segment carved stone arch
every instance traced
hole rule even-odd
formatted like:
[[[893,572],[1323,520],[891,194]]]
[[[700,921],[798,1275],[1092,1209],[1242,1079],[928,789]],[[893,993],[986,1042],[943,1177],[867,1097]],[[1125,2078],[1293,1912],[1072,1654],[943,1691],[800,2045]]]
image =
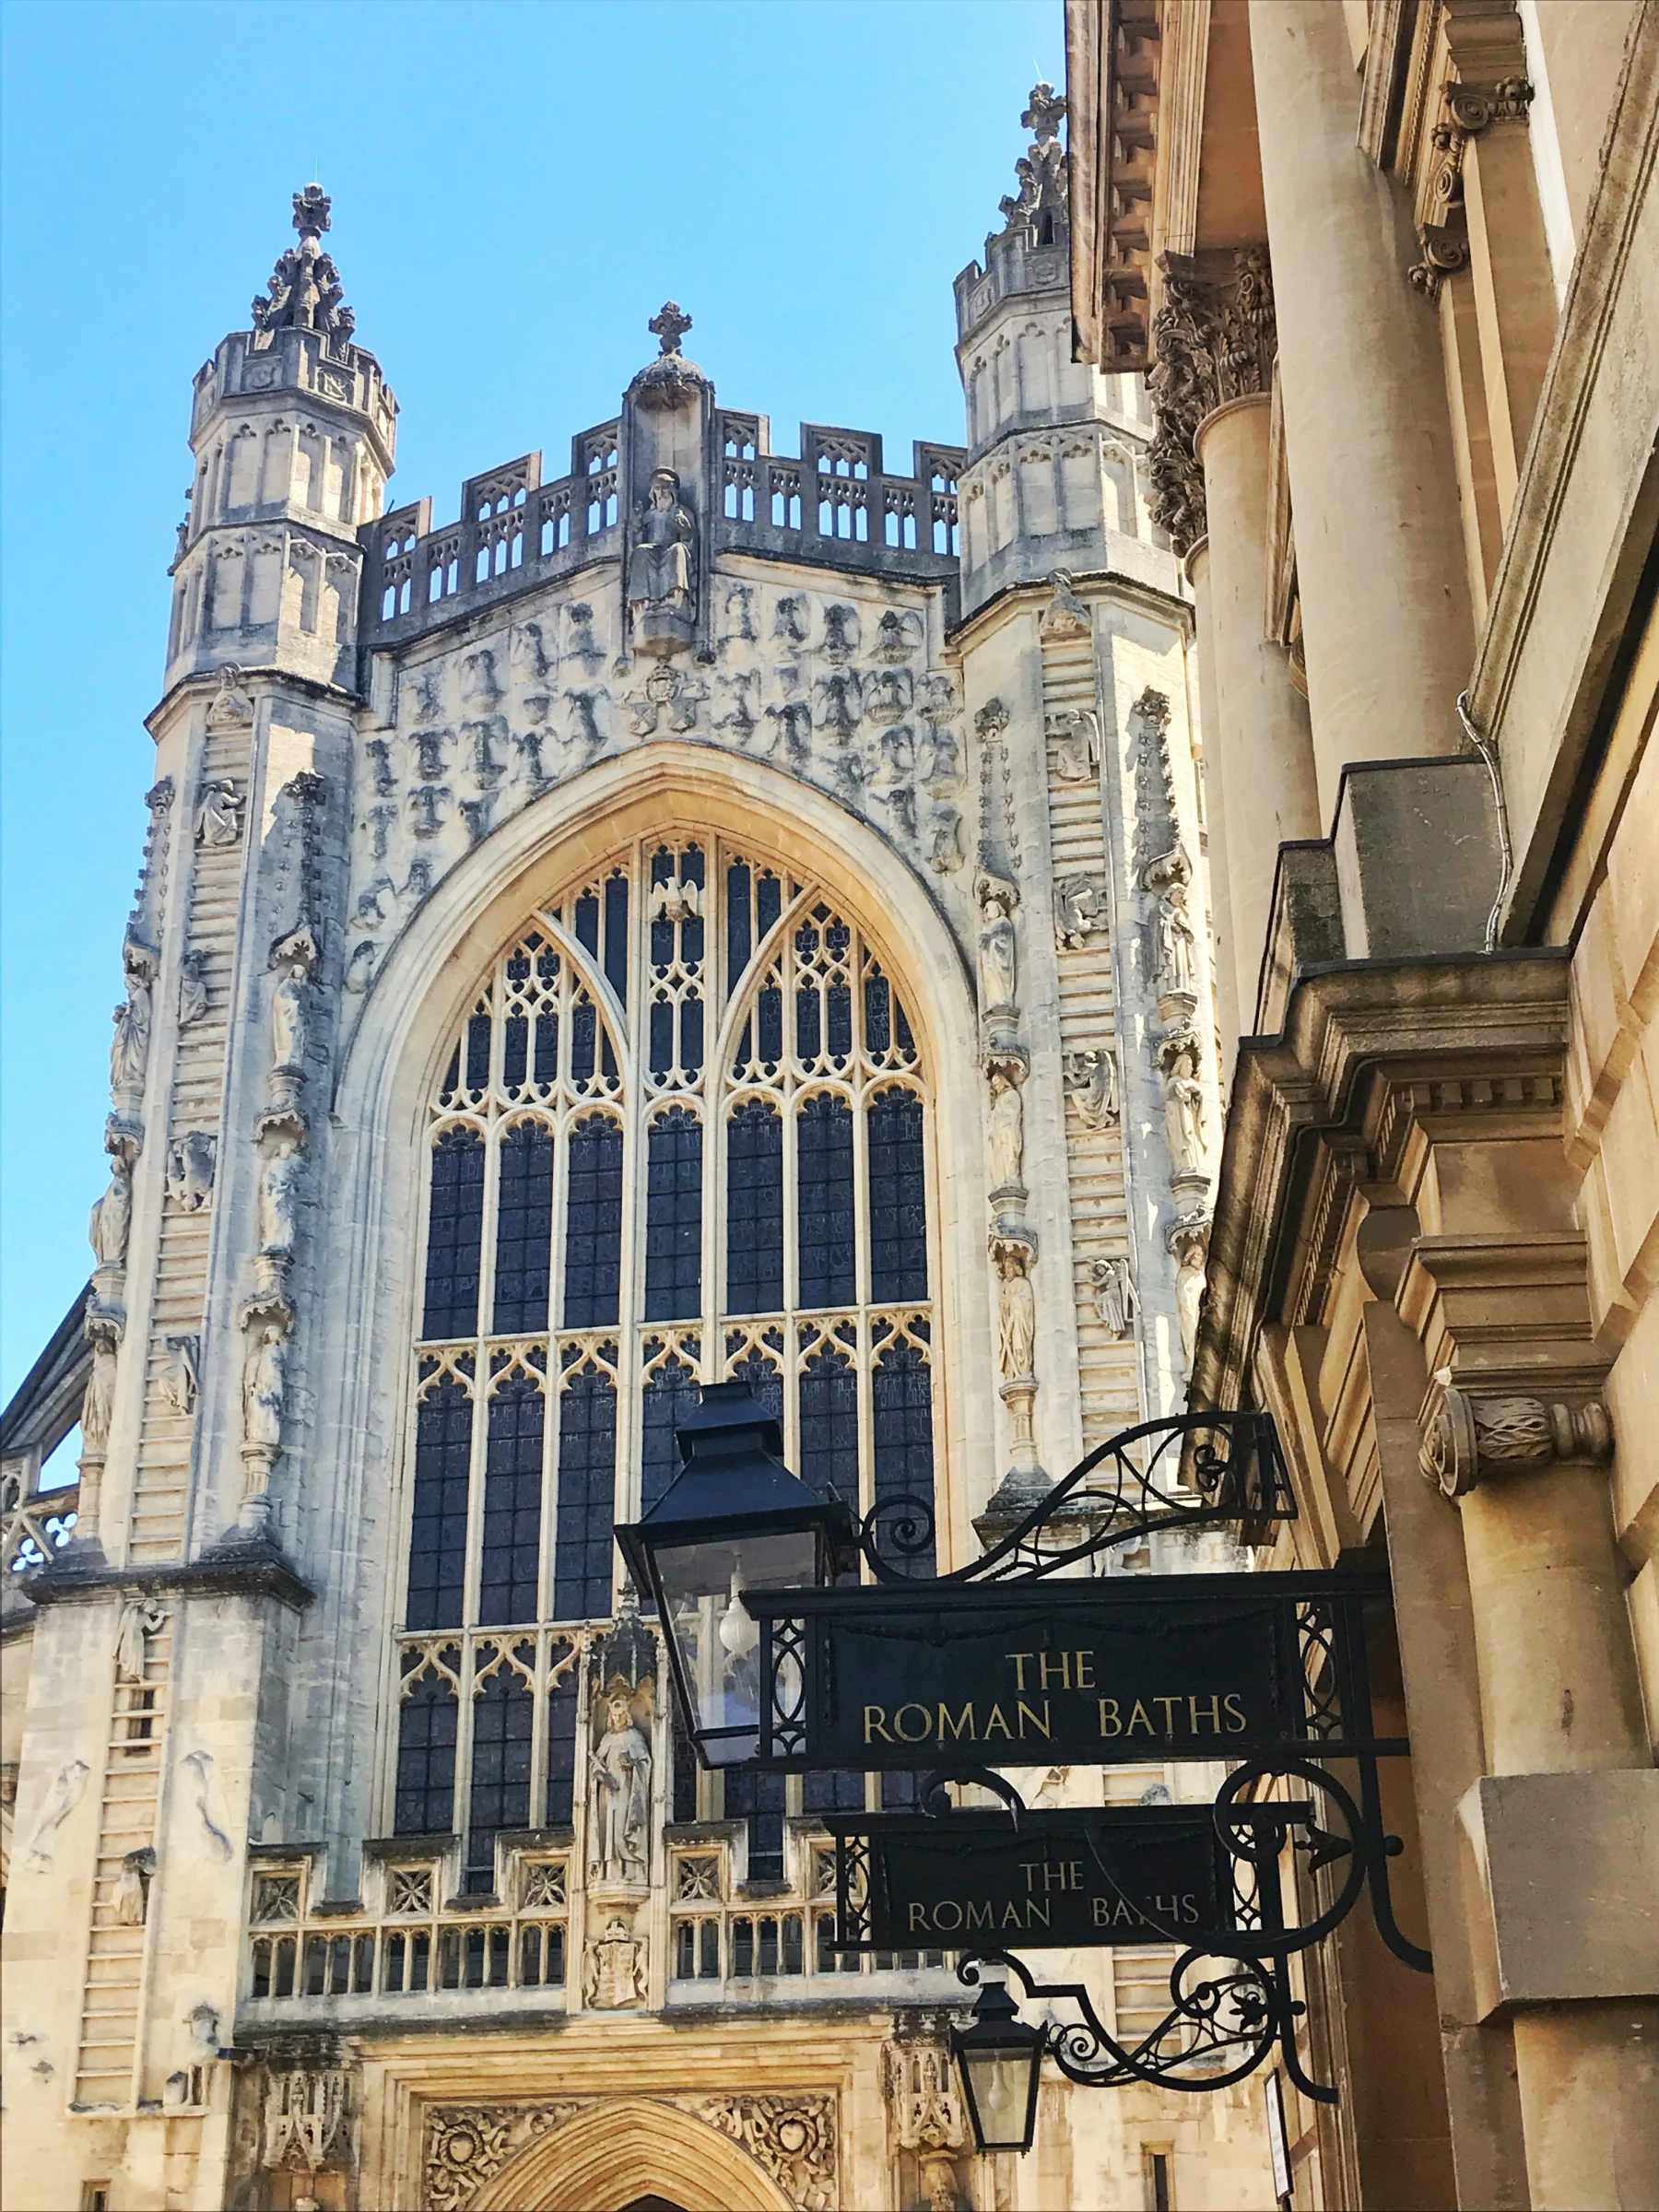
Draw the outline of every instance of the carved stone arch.
[[[535,2141],[476,2194],[469,2212],[617,2212],[643,2197],[658,2196],[688,2212],[794,2212],[792,2201],[757,2161],[727,2136],[688,2112],[642,2099],[605,2101]]]

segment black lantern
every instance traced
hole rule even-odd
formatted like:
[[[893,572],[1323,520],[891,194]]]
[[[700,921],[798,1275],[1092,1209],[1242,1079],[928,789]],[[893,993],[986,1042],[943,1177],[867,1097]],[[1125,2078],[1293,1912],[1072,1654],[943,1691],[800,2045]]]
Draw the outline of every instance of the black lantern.
[[[663,1496],[637,1523],[618,1528],[617,1538],[639,1589],[652,1594],[667,1637],[675,1684],[688,1733],[705,1766],[739,1765],[758,1751],[762,1694],[759,1660],[759,1629],[741,1604],[745,1590],[814,1587],[829,1584],[852,1544],[852,1519],[840,1499],[813,1492],[783,1465],[781,1426],[740,1382],[703,1385],[700,1404],[676,1425],[683,1469]]]
[[[1010,2150],[1022,2153],[1031,2148],[1035,2126],[1038,2088],[1044,2045],[1043,2031],[1022,2023],[1005,1983],[990,1983],[982,1986],[969,2030],[952,2029],[951,2041],[960,2073],[976,2147],[982,2151]]]

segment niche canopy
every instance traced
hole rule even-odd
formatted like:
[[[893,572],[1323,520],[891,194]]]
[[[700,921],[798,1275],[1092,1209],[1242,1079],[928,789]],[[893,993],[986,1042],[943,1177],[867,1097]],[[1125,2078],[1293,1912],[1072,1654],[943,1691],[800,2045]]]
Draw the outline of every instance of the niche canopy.
[[[676,1426],[682,1470],[659,1500],[636,1523],[617,1528],[617,1537],[637,1585],[653,1598],[667,1638],[675,1688],[688,1732],[704,1766],[727,1768],[753,1759],[759,1749],[761,1716],[760,1630],[742,1602],[748,1590],[828,1586],[851,1551],[854,1533],[849,1510],[834,1494],[816,1494],[783,1465],[781,1426],[741,1382],[704,1384],[700,1403]]]

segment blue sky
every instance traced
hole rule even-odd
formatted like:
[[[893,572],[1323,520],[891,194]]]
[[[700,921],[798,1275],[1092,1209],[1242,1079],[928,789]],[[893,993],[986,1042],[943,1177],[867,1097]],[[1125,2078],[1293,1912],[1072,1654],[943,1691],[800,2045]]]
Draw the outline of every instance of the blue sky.
[[[670,294],[696,318],[686,346],[732,405],[770,413],[779,451],[803,418],[878,430],[905,466],[911,439],[960,437],[950,280],[982,248],[1024,140],[1018,121],[1035,76],[1062,79],[1062,0],[5,0],[0,118],[4,554],[0,755],[0,1400],[14,1388],[88,1272],[86,1214],[101,1187],[110,1024],[154,757],[142,718],[156,702],[168,608],[167,566],[191,468],[185,436],[191,379],[288,243],[290,194],[315,174],[334,196],[334,251],[362,343],[377,355],[402,406],[394,502],[431,493],[436,520],[453,516],[461,478],[536,446],[561,474],[571,434],[614,413],[621,389],[654,347],[644,324]]]

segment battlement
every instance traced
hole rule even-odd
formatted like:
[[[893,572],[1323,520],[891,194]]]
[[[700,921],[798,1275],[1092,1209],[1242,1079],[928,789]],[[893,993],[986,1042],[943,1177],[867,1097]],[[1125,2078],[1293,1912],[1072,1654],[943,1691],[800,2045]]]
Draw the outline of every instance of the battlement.
[[[967,459],[964,448],[915,441],[911,476],[887,474],[878,434],[803,423],[798,457],[772,453],[766,416],[716,408],[701,486],[685,488],[712,520],[713,547],[929,582],[957,575],[959,556],[957,478]],[[621,552],[621,418],[577,434],[567,476],[544,484],[541,453],[532,453],[465,481],[457,521],[433,529],[429,497],[394,510],[359,531],[366,553],[359,639],[366,646],[400,642]]]

